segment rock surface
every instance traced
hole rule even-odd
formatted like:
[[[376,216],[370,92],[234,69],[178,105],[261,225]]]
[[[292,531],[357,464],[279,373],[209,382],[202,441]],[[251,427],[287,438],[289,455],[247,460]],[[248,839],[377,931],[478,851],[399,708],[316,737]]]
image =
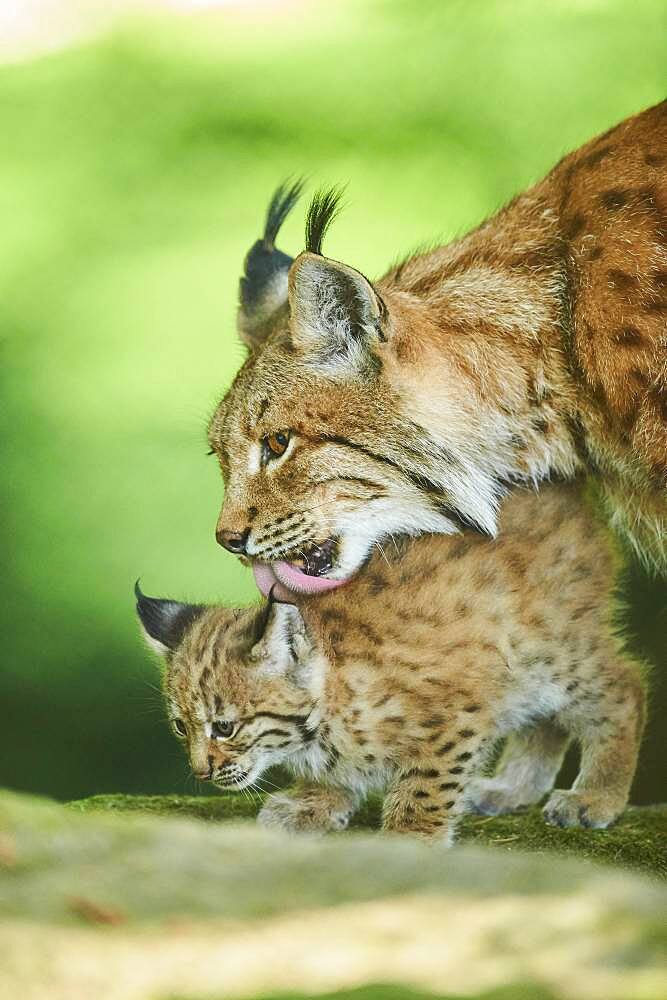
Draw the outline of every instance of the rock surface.
[[[0,996],[34,1000],[187,1000],[330,994],[340,1000],[353,988],[355,1000],[421,1000],[426,996],[545,1000],[657,1000],[664,996],[664,926],[660,930],[667,894],[661,878],[546,852],[555,846],[580,852],[569,831],[552,831],[562,842],[537,840],[537,816],[468,821],[465,832],[468,842],[452,851],[362,831],[324,838],[293,838],[260,829],[245,819],[256,807],[240,798],[208,798],[100,796],[67,806],[7,792],[0,794]],[[665,827],[666,809],[633,810],[615,831],[573,833],[608,845],[602,855],[638,864],[624,838],[648,844],[652,869],[664,871],[656,840]],[[372,808],[361,820],[371,824],[376,816]]]

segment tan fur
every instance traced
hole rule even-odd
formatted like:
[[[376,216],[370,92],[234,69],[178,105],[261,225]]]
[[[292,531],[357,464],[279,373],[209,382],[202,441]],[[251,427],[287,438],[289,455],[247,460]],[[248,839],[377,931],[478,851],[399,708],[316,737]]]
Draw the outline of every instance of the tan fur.
[[[570,738],[582,744],[581,771],[571,791],[553,792],[544,810],[547,821],[561,825],[606,826],[622,812],[628,797],[643,727],[644,691],[638,666],[622,652],[609,618],[615,561],[605,532],[588,511],[577,485],[547,486],[539,496],[517,489],[504,503],[500,535],[494,542],[471,532],[459,537],[434,536],[406,542],[383,558],[378,553],[347,587],[302,601],[299,608],[277,604],[257,610],[206,609],[191,627],[169,660],[165,685],[170,714],[187,726],[192,768],[224,787],[262,786],[260,775],[271,764],[282,763],[308,779],[299,792],[268,797],[259,819],[291,829],[340,829],[370,788],[386,789],[383,828],[450,840],[458,817],[465,807],[496,814],[536,802],[550,792]],[[481,778],[482,769],[498,737],[511,734],[494,778]],[[238,729],[230,739],[213,739],[206,727],[216,720],[234,721]]]
[[[218,529],[248,533],[247,555],[259,559],[298,558],[298,550],[334,537],[340,545],[332,576],[345,577],[356,570],[376,542],[395,533],[452,532],[461,520],[495,534],[499,505],[508,481],[571,477],[585,468],[602,482],[611,520],[654,568],[667,564],[667,102],[624,122],[564,159],[547,177],[461,241],[406,260],[373,286],[350,268],[312,253],[300,254],[289,271],[289,297],[276,312],[212,420],[209,438],[222,464],[227,489]],[[264,434],[289,428],[294,437],[288,459],[262,467],[255,457]]]

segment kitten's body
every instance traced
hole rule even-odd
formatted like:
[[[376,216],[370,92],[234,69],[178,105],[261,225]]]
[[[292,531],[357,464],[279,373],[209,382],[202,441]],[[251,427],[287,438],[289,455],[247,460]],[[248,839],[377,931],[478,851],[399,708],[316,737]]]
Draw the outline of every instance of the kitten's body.
[[[626,805],[642,731],[644,696],[638,667],[621,652],[609,622],[615,563],[604,531],[587,511],[576,486],[550,486],[539,495],[515,491],[505,504],[500,538],[492,542],[471,532],[460,537],[435,536],[407,542],[401,553],[379,555],[344,588],[302,601],[300,609],[274,604],[266,624],[266,612],[204,609],[175,645],[165,682],[171,710],[188,728],[193,769],[229,787],[251,783],[270,763],[284,763],[310,781],[296,796],[271,795],[262,809],[262,821],[296,829],[340,828],[370,788],[386,788],[384,828],[447,838],[466,805],[490,812],[506,811],[541,799],[552,787],[571,736],[582,743],[582,767],[573,791],[554,792],[546,808],[547,818],[556,823],[606,826]],[[480,771],[498,736],[512,734],[494,780],[479,779]],[[209,726],[222,718],[239,726],[230,739],[214,739]]]

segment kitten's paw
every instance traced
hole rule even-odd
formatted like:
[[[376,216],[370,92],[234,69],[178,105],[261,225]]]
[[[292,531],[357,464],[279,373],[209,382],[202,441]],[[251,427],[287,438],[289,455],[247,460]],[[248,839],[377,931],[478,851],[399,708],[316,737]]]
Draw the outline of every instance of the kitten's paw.
[[[322,833],[332,831],[340,831],[346,828],[353,813],[352,805],[336,798],[332,801],[315,796],[291,796],[287,794],[274,794],[267,798],[257,817],[260,824],[270,828],[277,828],[291,832],[299,832]]]
[[[471,781],[466,788],[466,804],[468,811],[488,815],[500,815],[519,811],[529,804],[528,797],[522,790],[493,778],[479,778]]]
[[[608,795],[564,790],[559,790],[552,793],[543,810],[543,815],[548,824],[563,827],[579,826],[589,828],[605,828],[615,821],[622,813],[625,803],[619,805],[618,801]]]

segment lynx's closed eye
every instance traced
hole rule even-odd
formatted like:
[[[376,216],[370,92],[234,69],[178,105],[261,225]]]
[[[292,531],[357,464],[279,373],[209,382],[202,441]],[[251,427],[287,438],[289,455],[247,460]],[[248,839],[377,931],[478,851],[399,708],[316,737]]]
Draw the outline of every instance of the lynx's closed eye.
[[[214,738],[227,738],[232,735],[234,728],[234,723],[225,721],[212,722],[211,733]]]
[[[180,737],[187,737],[187,729],[181,718],[177,718],[172,720],[172,725],[176,733]]]
[[[273,459],[282,456],[285,452],[289,443],[291,434],[290,430],[283,430],[270,434],[263,438],[262,445],[262,457],[264,465]]]

